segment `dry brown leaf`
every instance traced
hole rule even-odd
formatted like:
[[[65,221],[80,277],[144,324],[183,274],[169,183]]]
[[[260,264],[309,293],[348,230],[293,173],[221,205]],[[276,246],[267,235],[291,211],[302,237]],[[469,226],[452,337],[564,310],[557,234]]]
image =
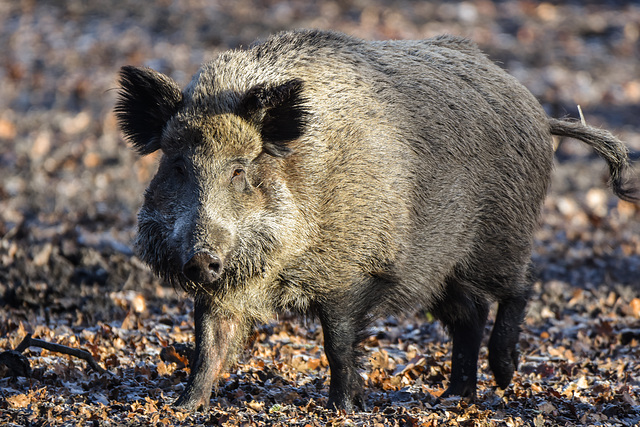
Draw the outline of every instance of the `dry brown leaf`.
[[[158,375],[163,376],[169,375],[170,373],[170,371],[167,365],[164,361],[161,361],[157,363],[156,367],[157,369]]]
[[[16,395],[10,396],[6,398],[6,400],[12,408],[26,408],[31,402],[31,398],[25,394],[18,394]]]
[[[260,402],[254,400],[250,400],[252,401],[246,403],[246,406],[255,411],[255,412],[259,412],[264,410],[265,405],[264,401],[260,401]]]
[[[636,318],[640,318],[640,298],[633,298],[629,304],[629,314],[635,317]]]
[[[172,363],[176,363],[179,369],[181,369],[188,366],[189,362],[188,358],[182,355],[178,352],[174,346],[170,345],[171,346],[164,347],[162,351],[161,355],[166,362]]]

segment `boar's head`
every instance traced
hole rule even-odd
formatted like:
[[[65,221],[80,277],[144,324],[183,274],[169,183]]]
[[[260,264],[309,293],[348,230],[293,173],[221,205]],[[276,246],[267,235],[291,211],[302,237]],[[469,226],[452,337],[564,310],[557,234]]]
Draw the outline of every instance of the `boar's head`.
[[[248,277],[264,274],[275,264],[284,239],[291,235],[296,215],[295,201],[288,187],[286,169],[292,153],[291,142],[304,134],[306,114],[302,97],[302,81],[293,79],[276,84],[254,84],[244,90],[216,92],[213,88],[202,89],[202,85],[192,84],[183,93],[173,79],[149,69],[128,66],[121,69],[119,99],[115,109],[119,124],[126,138],[140,154],[145,155],[161,150],[162,154],[157,171],[145,194],[144,205],[140,211],[136,247],[138,254],[157,274],[193,293],[204,292],[211,294],[245,282]]]

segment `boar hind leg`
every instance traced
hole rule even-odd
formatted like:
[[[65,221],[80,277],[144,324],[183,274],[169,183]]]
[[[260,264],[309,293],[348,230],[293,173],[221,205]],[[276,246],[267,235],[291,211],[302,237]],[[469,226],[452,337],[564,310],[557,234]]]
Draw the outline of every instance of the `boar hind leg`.
[[[361,338],[357,324],[352,314],[344,312],[340,309],[334,309],[341,305],[337,303],[332,308],[324,307],[320,309],[320,320],[323,328],[325,353],[329,362],[331,375],[329,397],[327,405],[328,409],[343,409],[351,413],[358,407],[365,411],[363,388],[363,380],[357,369],[358,348]]]
[[[527,296],[522,296],[501,300],[499,303],[496,319],[491,335],[489,343],[489,364],[491,369],[494,374],[497,385],[504,390],[510,383],[514,372],[517,367],[519,354],[517,348],[520,330],[520,326],[524,317],[527,300]]]
[[[488,314],[488,302],[470,297],[455,286],[448,286],[446,298],[434,313],[447,327],[452,337],[453,346],[452,350],[451,373],[449,386],[441,396],[443,398],[456,395],[474,401],[476,397],[477,369],[479,351]]]
[[[207,297],[196,297],[194,310],[195,318],[195,351],[190,361],[191,373],[185,390],[175,403],[176,407],[192,412],[201,409],[206,409],[209,405],[213,385],[218,378],[229,356],[229,351],[235,347],[239,337],[238,333],[239,326],[236,322],[216,316],[211,309],[213,305]]]

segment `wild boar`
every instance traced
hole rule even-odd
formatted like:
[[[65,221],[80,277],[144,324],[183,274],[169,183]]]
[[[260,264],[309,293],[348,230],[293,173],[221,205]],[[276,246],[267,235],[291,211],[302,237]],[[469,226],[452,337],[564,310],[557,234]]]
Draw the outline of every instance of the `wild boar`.
[[[489,343],[489,363],[498,387],[507,388],[518,363],[517,343],[530,291],[529,269],[532,240],[552,170],[552,134],[585,140],[608,162],[613,192],[625,199],[634,199],[634,190],[623,181],[628,156],[624,144],[609,133],[577,123],[549,118],[531,93],[466,40],[448,35],[420,41],[364,41],[335,32],[305,31],[282,32],[245,50],[230,51],[205,64],[183,90],[168,77],[147,68],[122,67],[116,112],[123,134],[141,155],[163,151],[158,170],[145,193],[135,245],[140,256],[159,275],[188,291],[195,299],[195,352],[187,387],[176,404],[191,411],[208,405],[215,381],[243,347],[253,326],[284,310],[317,317],[321,323],[331,373],[328,406],[351,411],[365,406],[362,378],[357,369],[360,345],[373,319],[424,307],[447,326],[453,341],[451,379],[443,396],[476,397],[477,358],[491,302],[499,304]]]

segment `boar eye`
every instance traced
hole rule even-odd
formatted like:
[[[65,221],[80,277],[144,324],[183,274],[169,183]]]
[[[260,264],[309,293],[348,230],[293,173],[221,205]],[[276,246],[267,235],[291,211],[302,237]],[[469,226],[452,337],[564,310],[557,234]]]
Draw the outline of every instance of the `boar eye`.
[[[244,169],[240,167],[236,167],[232,172],[231,181],[234,187],[237,191],[241,191],[245,190],[246,182],[245,178],[246,174]]]

